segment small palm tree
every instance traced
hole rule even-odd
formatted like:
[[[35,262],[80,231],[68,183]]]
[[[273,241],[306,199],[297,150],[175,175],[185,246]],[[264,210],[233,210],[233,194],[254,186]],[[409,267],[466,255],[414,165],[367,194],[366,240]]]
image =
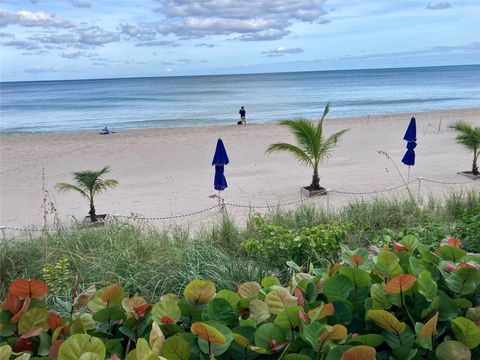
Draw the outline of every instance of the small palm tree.
[[[118,181],[114,179],[101,179],[101,176],[109,172],[109,167],[107,166],[97,171],[89,171],[91,170],[77,172],[73,172],[73,178],[75,182],[75,185],[67,183],[59,183],[55,186],[58,190],[63,191],[73,190],[78,192],[89,201],[90,209],[89,214],[92,222],[96,222],[97,218],[95,209],[94,200],[95,195],[101,193],[107,189],[115,187],[118,183]]]
[[[449,127],[457,132],[456,141],[461,144],[470,151],[473,152],[472,175],[479,175],[479,171],[477,163],[478,158],[480,154],[480,127],[474,127],[469,124],[465,122],[460,121]]]
[[[285,143],[279,143],[271,144],[266,151],[267,153],[285,151],[292,153],[302,164],[313,168],[312,182],[309,187],[310,190],[319,190],[323,189],[320,185],[320,180],[318,172],[319,165],[321,161],[329,157],[331,151],[335,146],[341,137],[348,129],[342,130],[326,138],[323,136],[323,123],[325,118],[329,111],[329,104],[327,103],[320,121],[316,122],[304,119],[290,120],[281,121],[280,124],[288,127],[294,135],[297,143],[296,145]]]

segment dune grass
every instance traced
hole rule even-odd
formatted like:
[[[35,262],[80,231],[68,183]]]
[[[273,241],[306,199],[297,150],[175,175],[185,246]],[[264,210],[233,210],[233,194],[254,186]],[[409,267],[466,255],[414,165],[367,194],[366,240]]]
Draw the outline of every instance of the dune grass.
[[[121,283],[130,294],[139,293],[149,299],[157,299],[162,294],[168,292],[180,292],[185,284],[197,277],[213,280],[220,288],[235,289],[236,284],[246,281],[258,281],[264,276],[278,273],[278,269],[272,269],[261,259],[253,258],[242,250],[240,242],[258,234],[251,216],[241,228],[229,217],[223,216],[218,223],[193,233],[185,226],[172,227],[167,231],[160,231],[141,223],[112,222],[100,227],[86,227],[77,226],[25,239],[10,239],[0,242],[0,299],[4,297],[10,281],[19,277],[42,278],[42,269],[45,263],[53,264],[65,255],[69,260],[71,276],[78,274],[81,283],[86,285],[95,284],[101,286],[111,283]],[[353,202],[337,212],[327,212],[322,208],[306,205],[288,210],[273,209],[263,215],[265,223],[279,225],[294,230],[331,222],[347,222],[352,225],[347,238],[347,244],[352,247],[368,245],[386,233],[413,232],[426,241],[434,242],[451,233],[460,217],[467,211],[480,208],[480,194],[476,192],[450,193],[443,199],[431,198],[418,210],[408,199],[377,199],[371,202],[363,201]]]

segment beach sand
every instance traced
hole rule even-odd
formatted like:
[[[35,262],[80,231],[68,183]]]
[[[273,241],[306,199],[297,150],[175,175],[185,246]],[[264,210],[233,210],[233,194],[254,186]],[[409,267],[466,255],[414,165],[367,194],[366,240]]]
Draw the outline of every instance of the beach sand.
[[[240,204],[276,204],[300,199],[300,188],[311,183],[311,169],[300,165],[289,153],[266,154],[265,150],[272,142],[289,142],[294,140],[288,130],[278,124],[252,124],[240,125],[165,129],[120,130],[111,136],[102,136],[94,132],[23,134],[0,134],[1,176],[0,180],[1,200],[0,225],[19,227],[43,223],[42,168],[45,172],[46,186],[55,200],[61,221],[84,218],[88,211],[88,202],[75,192],[60,193],[53,188],[57,182],[71,182],[71,171],[96,170],[106,165],[111,167],[110,177],[119,180],[119,186],[99,196],[96,201],[97,213],[129,215],[133,213],[149,217],[161,217],[184,214],[216,205],[216,200],[208,196],[216,193],[213,189],[214,169],[211,164],[217,138],[222,137],[230,159],[230,164],[224,168],[229,186],[222,194],[226,202]],[[344,191],[362,192],[398,185],[402,182],[391,161],[376,150],[388,151],[406,178],[408,168],[401,163],[406,143],[403,136],[411,116],[416,115],[418,145],[416,149],[416,163],[411,172],[411,178],[419,176],[435,180],[469,182],[468,178],[457,175],[458,171],[471,170],[472,155],[454,141],[455,134],[446,127],[460,119],[480,127],[480,108],[379,116],[333,119],[325,121],[324,130],[327,135],[344,128],[350,129],[320,169],[321,185],[327,188]],[[423,181],[422,193],[429,191],[443,193],[456,188]],[[333,193],[328,197],[332,205],[344,203],[352,198],[347,195]],[[186,218],[191,223],[213,218],[216,211]],[[247,209],[229,207],[228,212],[235,214],[245,213]],[[467,185],[480,190],[480,181]],[[168,221],[156,221],[157,225],[172,224]],[[314,201],[325,203],[326,196]],[[411,191],[416,192],[415,183]]]

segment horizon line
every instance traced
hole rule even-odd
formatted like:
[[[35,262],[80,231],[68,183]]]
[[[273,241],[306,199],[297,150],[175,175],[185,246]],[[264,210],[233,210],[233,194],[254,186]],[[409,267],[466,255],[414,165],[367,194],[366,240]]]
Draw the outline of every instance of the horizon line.
[[[104,80],[140,79],[161,78],[197,77],[218,76],[237,76],[254,75],[277,74],[300,73],[322,72],[353,71],[358,71],[400,69],[412,69],[435,68],[455,67],[466,66],[480,66],[480,63],[476,64],[461,64],[439,65],[410,66],[390,67],[360,68],[332,69],[316,70],[285,71],[259,72],[231,73],[225,73],[182,75],[142,76],[113,77],[101,78],[93,78],[71,79],[57,79],[35,80],[24,80],[2,81],[0,80],[0,84],[17,83],[39,82],[68,81],[81,81]]]

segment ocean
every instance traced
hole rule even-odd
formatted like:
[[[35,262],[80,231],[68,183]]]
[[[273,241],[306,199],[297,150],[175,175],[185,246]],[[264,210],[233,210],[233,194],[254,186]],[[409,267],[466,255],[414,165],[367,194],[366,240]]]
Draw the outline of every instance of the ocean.
[[[317,119],[321,116],[325,103],[330,102],[330,117],[363,116],[406,112],[413,115],[417,112],[444,109],[480,107],[480,65],[462,66],[303,72],[233,75],[103,79],[23,82],[0,82],[0,132],[36,132],[98,130],[106,126],[113,130],[140,128],[163,128],[212,125],[237,124],[239,106],[245,106],[247,113],[247,123],[264,123],[299,117]]]

